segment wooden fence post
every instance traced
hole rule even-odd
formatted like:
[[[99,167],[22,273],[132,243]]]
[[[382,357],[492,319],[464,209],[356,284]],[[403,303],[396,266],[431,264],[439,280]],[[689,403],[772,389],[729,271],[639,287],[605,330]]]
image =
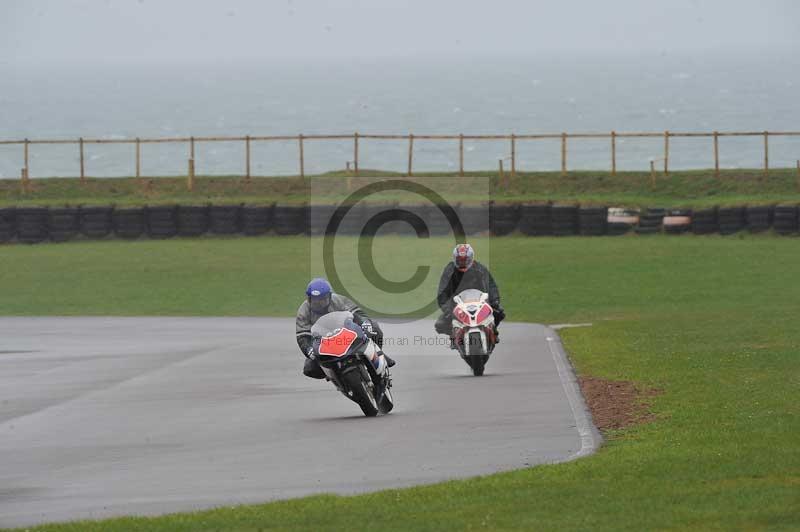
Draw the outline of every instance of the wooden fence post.
[[[407,174],[410,178],[412,176],[413,150],[413,144],[414,138],[413,134],[409,134],[409,140],[408,163],[408,169]]]
[[[245,136],[246,158],[246,181],[250,182],[251,176],[251,140],[249,135]]]
[[[194,173],[195,175],[194,159],[189,158],[188,163],[187,186],[188,191],[193,191],[194,185]]]
[[[190,139],[190,159],[194,160],[195,158],[195,140],[193,136],[191,136]]]
[[[136,138],[135,158],[136,174],[136,178],[141,178],[141,141],[139,137]]]
[[[26,177],[29,177],[29,144],[30,142],[28,138],[24,139],[24,167],[26,175]]]
[[[464,143],[463,145],[464,138],[463,133],[459,135],[459,175],[463,177],[464,175]]]
[[[655,171],[655,162],[652,158],[650,161],[651,179],[651,189],[655,189],[656,178]]]
[[[564,132],[562,132],[561,137],[561,175],[565,176],[567,172],[567,134]]]
[[[501,187],[504,179],[503,159],[499,159],[499,173],[498,186]]]
[[[611,172],[612,176],[616,176],[616,133],[613,129],[611,132]]]
[[[763,131],[764,139],[764,177],[768,177],[769,167],[769,148],[768,141],[769,135],[768,131]]]
[[[516,176],[516,136],[512,132],[511,139],[511,175],[512,177]]]
[[[353,160],[354,167],[354,172],[355,176],[359,176],[359,136],[358,132],[354,132],[354,162]]]
[[[21,179],[21,188],[23,193],[28,193],[29,191],[29,181],[27,168],[22,168],[20,173]]]
[[[81,183],[85,183],[85,162],[84,145],[84,141],[82,137],[79,140],[80,162],[80,179]]]
[[[304,168],[304,138],[303,134],[298,134],[299,152],[300,177],[303,178],[305,177]]]
[[[718,141],[719,135],[718,131],[714,131],[713,134],[714,163],[715,171],[715,177],[718,178],[720,173],[719,166],[719,148]]]
[[[664,171],[665,177],[669,172],[669,138],[670,136],[669,131],[665,131],[664,134]]]

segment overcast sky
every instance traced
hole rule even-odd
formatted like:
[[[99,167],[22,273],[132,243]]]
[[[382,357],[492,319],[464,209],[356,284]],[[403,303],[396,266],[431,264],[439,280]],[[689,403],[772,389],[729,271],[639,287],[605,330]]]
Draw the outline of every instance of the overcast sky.
[[[665,53],[695,50],[783,49],[800,51],[800,2],[789,0],[676,0],[654,1],[630,0],[581,1],[485,0],[235,0],[219,1],[177,0],[0,0],[0,62],[12,64],[241,61],[333,57],[348,58],[445,54],[467,57],[476,54],[532,54],[556,51],[640,51]]]

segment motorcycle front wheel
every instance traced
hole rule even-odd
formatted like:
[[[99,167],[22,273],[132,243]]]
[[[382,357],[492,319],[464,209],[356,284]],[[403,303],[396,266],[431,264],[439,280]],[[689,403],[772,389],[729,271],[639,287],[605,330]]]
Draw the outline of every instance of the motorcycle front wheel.
[[[375,417],[378,413],[378,409],[375,398],[368,385],[363,379],[360,371],[350,371],[342,376],[347,387],[352,393],[351,398],[358,404],[365,416],[370,417]]]

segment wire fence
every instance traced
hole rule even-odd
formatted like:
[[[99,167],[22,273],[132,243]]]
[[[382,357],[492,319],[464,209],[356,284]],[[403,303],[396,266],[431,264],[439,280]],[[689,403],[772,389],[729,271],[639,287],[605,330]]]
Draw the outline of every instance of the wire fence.
[[[499,174],[504,175],[504,160],[509,161],[508,170],[513,177],[520,169],[518,165],[518,141],[560,140],[560,168],[562,176],[568,174],[568,150],[571,141],[583,139],[606,139],[609,143],[609,162],[612,175],[617,173],[617,140],[628,138],[663,138],[663,157],[650,160],[650,172],[654,175],[656,171],[655,162],[663,163],[663,174],[668,175],[670,164],[670,140],[676,138],[703,138],[712,140],[710,157],[716,176],[720,171],[719,139],[723,137],[750,137],[763,138],[763,169],[766,176],[769,171],[769,142],[771,137],[800,137],[800,131],[698,132],[620,132],[612,131],[607,133],[568,133],[485,135],[416,135],[411,133],[404,135],[354,134],[335,134],[256,136],[216,136],[108,139],[87,138],[69,139],[30,139],[0,140],[0,145],[21,145],[22,166],[20,172],[23,188],[27,189],[31,177],[30,166],[31,147],[41,145],[74,145],[78,148],[81,181],[87,179],[85,146],[92,144],[132,144],[136,178],[147,177],[142,175],[142,144],[183,143],[187,148],[187,177],[191,189],[197,169],[195,164],[198,145],[219,142],[240,142],[244,144],[244,170],[242,177],[249,180],[252,176],[251,169],[251,149],[253,143],[293,141],[297,143],[297,167],[299,176],[305,177],[305,143],[324,141],[352,141],[353,146],[352,164],[352,174],[359,176],[360,140],[381,140],[407,143],[407,176],[414,176],[414,140],[437,141],[458,141],[459,175],[464,175],[464,141],[509,141],[510,157],[498,160]],[[800,159],[796,164],[800,174]]]

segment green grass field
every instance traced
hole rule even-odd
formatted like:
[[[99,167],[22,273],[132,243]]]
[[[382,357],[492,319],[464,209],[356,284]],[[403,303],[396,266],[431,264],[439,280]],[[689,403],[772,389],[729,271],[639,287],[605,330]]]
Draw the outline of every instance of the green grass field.
[[[643,530],[660,529],[721,530],[800,529],[800,406],[800,326],[799,240],[771,236],[685,237],[541,238],[506,237],[475,241],[479,260],[488,253],[511,320],[545,322],[593,322],[593,327],[562,330],[562,337],[579,374],[629,381],[663,392],[648,399],[656,421],[607,434],[605,445],[595,455],[569,463],[543,466],[462,481],[348,497],[324,495],[274,503],[147,519],[131,518],[38,527],[33,530],[251,531],[264,530]],[[138,315],[292,315],[310,273],[309,248],[320,241],[303,237],[120,242],[76,242],[62,245],[0,246],[0,315]],[[443,239],[403,241],[404,264],[424,259],[445,263],[451,245]],[[398,248],[394,238],[376,240],[377,252]],[[390,275],[402,277],[412,271],[396,260]]]
[[[800,203],[800,173],[795,169],[772,169],[766,178],[762,170],[722,170],[718,178],[712,170],[674,171],[667,176],[658,174],[653,185],[649,172],[619,172],[613,176],[607,171],[574,171],[563,177],[559,172],[520,172],[514,178],[507,175],[501,180],[496,172],[468,172],[467,178],[488,180],[489,184],[471,188],[462,177],[455,183],[445,198],[452,202],[486,201],[488,195],[499,202],[532,201],[577,202],[615,206],[699,207],[703,206],[784,203]],[[343,172],[331,172],[302,179],[298,177],[259,177],[247,182],[238,176],[198,177],[193,192],[187,190],[186,178],[166,177],[142,179],[132,178],[89,178],[83,185],[78,178],[33,178],[31,191],[23,194],[19,180],[0,180],[0,206],[17,205],[91,205],[106,204],[129,205],[229,203],[298,203],[307,201],[312,193],[314,201],[341,200],[347,187],[342,187],[342,195],[316,196],[315,184],[337,180],[356,188],[367,181]],[[422,181],[453,177],[455,173],[422,173]],[[362,175],[400,177],[398,173],[363,169]]]

